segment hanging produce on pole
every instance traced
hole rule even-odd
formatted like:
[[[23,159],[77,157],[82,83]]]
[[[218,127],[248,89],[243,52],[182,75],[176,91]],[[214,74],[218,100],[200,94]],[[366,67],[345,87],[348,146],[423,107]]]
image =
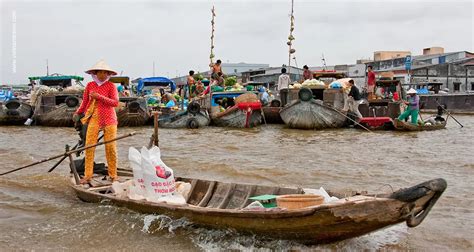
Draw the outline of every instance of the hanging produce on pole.
[[[211,29],[212,27],[211,34],[211,42],[210,59],[210,66],[214,65],[213,64],[213,60],[215,56],[213,52],[214,48],[214,41],[215,23],[215,17],[216,17],[214,5],[211,10],[212,15],[211,24]]]
[[[291,10],[290,21],[290,33],[288,37],[288,41],[287,44],[289,47],[289,52],[288,50],[289,56],[287,73],[290,75],[291,56],[291,55],[295,53],[296,49],[292,48],[293,42],[295,39],[293,35],[294,27],[294,0],[292,0]]]

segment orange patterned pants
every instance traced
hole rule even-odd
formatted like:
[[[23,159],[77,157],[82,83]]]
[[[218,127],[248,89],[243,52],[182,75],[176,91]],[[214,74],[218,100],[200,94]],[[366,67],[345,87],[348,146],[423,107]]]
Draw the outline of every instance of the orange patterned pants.
[[[108,141],[116,138],[117,132],[117,125],[111,125],[101,129],[99,125],[98,114],[95,110],[88,122],[88,126],[86,138],[86,146],[93,145],[97,143],[99,132],[102,129],[104,133],[104,140]],[[117,154],[116,141],[104,145],[105,147],[106,157],[108,168],[108,172],[109,176],[113,179],[117,178]],[[93,174],[94,157],[95,153],[95,147],[85,150],[85,179],[89,179],[92,178]]]

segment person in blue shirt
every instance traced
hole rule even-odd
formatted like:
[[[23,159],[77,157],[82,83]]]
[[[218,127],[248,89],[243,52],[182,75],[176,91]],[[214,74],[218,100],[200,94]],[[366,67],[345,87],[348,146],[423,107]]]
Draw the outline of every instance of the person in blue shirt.
[[[0,94],[0,100],[4,100],[2,101],[6,102],[14,98],[14,95],[12,90],[11,89],[11,88],[6,89],[8,90],[2,90],[2,92]]]
[[[176,100],[172,94],[168,93],[166,93],[163,100],[163,104],[165,104],[165,107],[170,108],[176,106]]]
[[[264,87],[260,87],[259,90],[259,97],[262,104],[264,106],[268,105],[269,101],[269,95],[265,89]]]

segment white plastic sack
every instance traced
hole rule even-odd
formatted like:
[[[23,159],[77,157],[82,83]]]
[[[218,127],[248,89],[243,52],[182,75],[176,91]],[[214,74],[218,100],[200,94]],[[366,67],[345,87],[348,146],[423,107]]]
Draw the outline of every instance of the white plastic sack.
[[[132,186],[133,181],[129,180],[127,182],[121,183],[117,181],[113,182],[112,185],[112,191],[114,195],[120,198],[124,198],[129,196],[130,189]]]
[[[130,189],[129,196],[130,199],[137,200],[141,200],[145,198],[146,193],[143,176],[143,173],[141,165],[141,153],[136,149],[130,146],[129,151],[129,159],[130,167],[132,168],[133,172],[133,183]]]
[[[181,195],[185,198],[187,198],[189,193],[191,189],[191,184],[185,182],[179,181],[175,183],[176,191],[176,193]]]
[[[170,196],[175,192],[175,182],[173,172],[173,170],[166,166],[161,159],[160,150],[158,147],[155,146],[149,150],[142,148],[141,153],[141,162],[146,193],[146,200],[154,202],[159,202],[159,199],[163,197]]]
[[[186,200],[185,199],[181,194],[177,193],[173,194],[159,198],[154,202],[161,203],[159,202],[165,203],[177,205],[184,205],[186,204]]]
[[[327,193],[323,187],[318,188],[320,189],[311,189],[305,188],[304,191],[305,194],[319,195],[324,197],[324,203],[328,203],[333,201],[338,200],[338,198],[333,196],[331,196]]]

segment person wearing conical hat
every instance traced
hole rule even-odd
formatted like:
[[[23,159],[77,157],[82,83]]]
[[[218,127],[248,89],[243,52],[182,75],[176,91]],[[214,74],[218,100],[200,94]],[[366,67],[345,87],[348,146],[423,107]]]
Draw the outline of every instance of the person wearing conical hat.
[[[88,124],[85,146],[96,144],[98,139],[99,131],[103,131],[104,135],[104,140],[108,141],[116,138],[117,132],[117,116],[114,108],[119,104],[118,92],[115,84],[109,81],[111,76],[117,75],[117,72],[113,70],[106,64],[104,60],[100,60],[93,67],[85,72],[92,76],[93,81],[88,83],[84,91],[82,103],[75,113],[73,118],[75,122],[81,121],[84,125]],[[116,142],[114,141],[105,145],[106,156],[108,167],[108,175],[112,181],[118,180],[117,171],[117,155]],[[95,148],[90,148],[85,151],[85,169],[84,176],[80,181],[81,184],[86,184],[92,179],[93,172]],[[83,114],[85,115],[80,119]]]
[[[412,88],[407,91],[407,93],[409,96],[407,100],[409,101],[404,101],[404,103],[409,106],[408,107],[398,118],[398,120],[402,121],[411,116],[411,123],[413,124],[417,124],[419,111],[419,96],[417,95],[417,91]]]

